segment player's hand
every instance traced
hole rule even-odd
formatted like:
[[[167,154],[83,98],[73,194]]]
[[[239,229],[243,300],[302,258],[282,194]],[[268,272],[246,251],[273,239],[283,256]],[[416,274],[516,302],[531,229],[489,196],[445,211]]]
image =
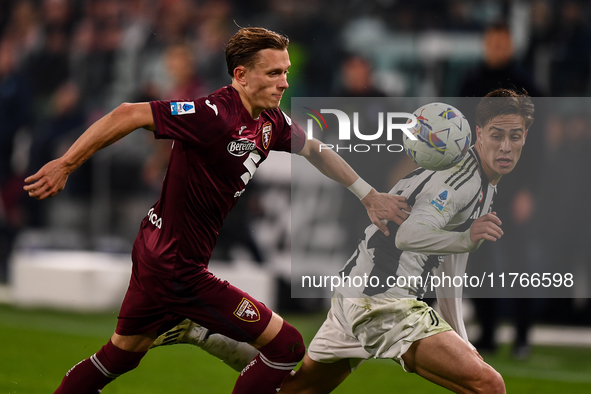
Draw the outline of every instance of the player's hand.
[[[393,195],[385,193],[379,193],[373,188],[368,195],[361,200],[367,210],[370,220],[387,236],[389,235],[389,231],[386,225],[381,220],[383,219],[394,222],[400,225],[408,218],[411,208],[406,202],[406,198],[405,197]]]
[[[56,195],[59,192],[64,189],[69,173],[59,159],[50,162],[45,165],[35,174],[25,179],[26,184],[23,188],[30,196],[40,200]]]
[[[477,243],[482,240],[495,241],[500,238],[504,233],[500,227],[502,224],[501,220],[496,216],[496,212],[487,213],[487,214],[480,217],[474,221],[471,227],[470,234],[470,238],[473,243]]]

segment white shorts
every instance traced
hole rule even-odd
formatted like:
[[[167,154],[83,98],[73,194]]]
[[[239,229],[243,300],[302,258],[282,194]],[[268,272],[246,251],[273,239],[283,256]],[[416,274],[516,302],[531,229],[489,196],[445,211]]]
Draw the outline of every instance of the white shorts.
[[[438,333],[453,330],[435,311],[424,302],[407,298],[388,299],[380,298],[347,299],[336,292],[331,301],[331,308],[328,313],[327,318],[308,347],[308,355],[312,360],[323,363],[332,363],[346,358],[350,359],[351,371],[355,370],[361,363],[370,358],[392,359],[400,364],[405,370],[402,356],[414,342]]]

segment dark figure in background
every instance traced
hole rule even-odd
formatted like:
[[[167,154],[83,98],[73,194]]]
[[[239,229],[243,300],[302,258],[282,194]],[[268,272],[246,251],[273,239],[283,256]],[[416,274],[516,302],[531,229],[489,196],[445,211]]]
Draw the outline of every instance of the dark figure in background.
[[[32,96],[27,79],[17,70],[14,44],[7,38],[0,41],[0,283],[5,283],[8,279],[8,262],[18,230],[23,223],[23,219],[19,206],[24,195],[21,191],[22,181],[15,172],[12,161],[15,138],[19,130],[29,125]]]
[[[520,166],[509,176],[504,179],[502,190],[498,194],[495,200],[495,208],[504,225],[504,230],[508,236],[495,243],[487,243],[475,253],[470,255],[470,260],[478,263],[467,266],[496,266],[505,268],[519,266],[530,266],[527,261],[530,257],[527,252],[532,240],[532,223],[535,207],[535,193],[537,186],[536,176],[542,144],[542,135],[533,132],[527,143],[529,147],[522,156]],[[532,97],[541,96],[540,91],[529,77],[519,67],[513,57],[514,51],[510,28],[504,23],[497,23],[488,28],[484,34],[483,41],[484,61],[468,75],[461,87],[460,96],[481,97],[493,89],[506,88],[525,91]],[[505,303],[510,303],[514,322],[516,326],[516,337],[514,342],[513,355],[517,358],[525,358],[529,355],[528,333],[533,321],[532,303],[530,299],[523,298],[511,300],[481,298],[474,300],[476,304],[476,314],[482,329],[480,339],[474,344],[480,352],[493,352],[497,349],[494,336]],[[475,111],[466,109],[465,113],[471,114]]]
[[[536,218],[536,228],[540,235],[540,241],[543,259],[546,267],[559,266],[566,272],[573,272],[577,280],[587,280],[591,278],[588,267],[591,233],[591,210],[585,208],[588,204],[588,199],[591,194],[591,184],[588,180],[588,172],[591,167],[591,157],[588,153],[591,148],[591,123],[586,105],[580,105],[580,99],[574,98],[569,101],[561,99],[562,103],[570,103],[561,108],[563,113],[552,115],[546,124],[543,172],[545,184],[552,185],[552,190],[559,191],[560,209],[547,210]],[[575,300],[555,299],[548,300],[544,309],[552,312],[551,316],[554,321],[572,325],[591,324],[591,304],[588,297]],[[552,193],[541,193],[539,199],[541,207],[547,207],[553,199]],[[586,266],[587,277],[583,278],[582,272],[578,268],[582,266]]]
[[[339,89],[337,91],[337,96],[350,97],[386,97],[385,93],[376,87],[373,77],[373,67],[371,63],[363,57],[357,55],[353,55],[346,58],[341,67],[341,77]]]

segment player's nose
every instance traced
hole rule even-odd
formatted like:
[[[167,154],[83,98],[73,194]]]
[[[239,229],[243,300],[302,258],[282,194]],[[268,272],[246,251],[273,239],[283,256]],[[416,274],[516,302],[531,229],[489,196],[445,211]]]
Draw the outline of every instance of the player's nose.
[[[510,141],[508,138],[504,138],[502,142],[501,141],[501,146],[500,148],[502,152],[510,152],[511,150],[511,146]]]
[[[287,75],[284,74],[280,79],[279,84],[279,88],[283,89],[284,90],[288,88],[289,86],[288,82],[287,81]]]

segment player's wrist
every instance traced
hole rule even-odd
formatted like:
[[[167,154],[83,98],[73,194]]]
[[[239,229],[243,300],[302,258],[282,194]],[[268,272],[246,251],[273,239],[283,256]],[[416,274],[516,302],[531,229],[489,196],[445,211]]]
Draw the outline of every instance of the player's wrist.
[[[347,187],[347,188],[361,200],[367,196],[371,191],[374,188],[360,177],[354,182],[354,183]]]

